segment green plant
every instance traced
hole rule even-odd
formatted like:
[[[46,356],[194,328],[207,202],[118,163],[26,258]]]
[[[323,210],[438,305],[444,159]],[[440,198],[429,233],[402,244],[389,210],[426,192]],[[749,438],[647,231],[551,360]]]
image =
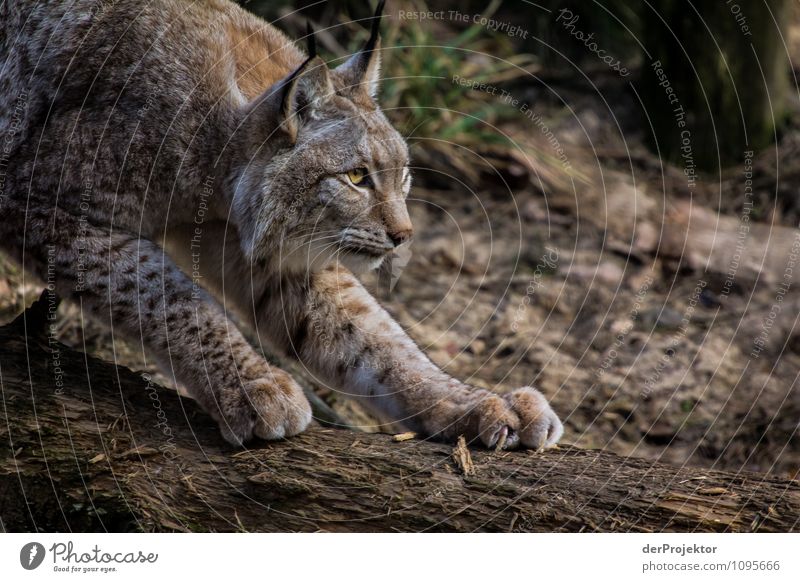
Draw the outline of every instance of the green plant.
[[[527,54],[516,54],[510,37],[501,33],[493,33],[480,24],[473,24],[454,35],[452,24],[446,20],[413,21],[396,18],[386,19],[383,27],[384,67],[380,106],[409,140],[416,161],[448,171],[458,170],[467,178],[475,178],[475,152],[493,157],[506,155],[517,147],[496,126],[519,119],[520,111],[502,98],[501,90],[508,87],[510,82],[530,79],[538,67],[535,57]],[[494,0],[482,15],[488,19],[500,5],[500,0]],[[354,36],[350,50],[354,51],[364,39],[363,29]],[[455,82],[454,76],[479,86],[484,84],[484,90],[468,87]],[[424,4],[416,3],[412,8],[417,11],[426,11]]]

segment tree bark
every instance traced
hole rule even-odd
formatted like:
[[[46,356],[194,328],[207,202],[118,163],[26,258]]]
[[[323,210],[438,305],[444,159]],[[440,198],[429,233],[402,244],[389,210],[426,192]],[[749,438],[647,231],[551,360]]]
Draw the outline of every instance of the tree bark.
[[[729,473],[676,467],[565,446],[542,453],[470,450],[475,471],[466,476],[456,463],[451,445],[414,440],[396,442],[390,436],[318,427],[285,442],[262,443],[243,450],[232,449],[223,442],[214,423],[194,402],[148,381],[146,376],[98,360],[48,340],[48,300],[46,294],[22,316],[0,330],[0,435],[4,443],[0,460],[0,518],[6,531],[701,531],[787,531],[800,529],[800,484],[754,473]]]

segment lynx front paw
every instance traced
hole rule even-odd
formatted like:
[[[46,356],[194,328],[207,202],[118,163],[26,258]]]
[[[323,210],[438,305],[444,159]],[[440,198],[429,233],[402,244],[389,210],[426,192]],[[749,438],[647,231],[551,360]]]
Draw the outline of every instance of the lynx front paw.
[[[530,448],[541,449],[554,445],[563,434],[563,425],[541,392],[531,387],[523,387],[503,396],[493,395],[484,398],[476,407],[474,413],[478,415],[477,436],[489,448],[501,446],[506,449],[513,449],[521,445]]]
[[[222,417],[218,419],[222,435],[231,444],[238,446],[256,437],[268,440],[274,440],[295,435],[303,431],[308,425],[312,418],[311,408],[302,390],[287,373],[274,370],[267,378],[245,383],[242,388],[224,395],[221,399],[220,406]]]
[[[510,432],[510,426],[506,442],[506,449],[517,445],[514,441],[518,439],[521,444],[526,447],[540,449],[555,445],[563,434],[564,430],[562,424],[542,393],[531,387],[524,387],[515,390],[503,397],[520,421],[514,432]]]

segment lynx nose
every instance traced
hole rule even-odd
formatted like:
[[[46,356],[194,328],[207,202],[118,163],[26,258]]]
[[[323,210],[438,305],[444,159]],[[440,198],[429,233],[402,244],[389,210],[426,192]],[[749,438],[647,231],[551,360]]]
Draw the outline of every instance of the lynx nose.
[[[395,247],[396,247],[406,242],[412,238],[413,233],[413,229],[409,228],[393,233],[388,233],[388,235]]]

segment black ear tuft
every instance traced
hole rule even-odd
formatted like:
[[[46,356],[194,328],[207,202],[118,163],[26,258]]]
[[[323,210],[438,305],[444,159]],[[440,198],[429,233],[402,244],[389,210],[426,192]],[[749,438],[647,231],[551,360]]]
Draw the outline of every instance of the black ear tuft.
[[[317,51],[315,33],[313,27],[309,21],[307,21],[307,46],[308,58],[311,59],[317,55]]]
[[[380,0],[373,17],[370,36],[363,50],[365,54],[370,53],[375,47],[380,34],[380,29],[381,19],[385,5],[386,0]]]
[[[353,96],[363,95],[373,100],[377,95],[379,83],[381,58],[379,49],[380,43],[380,30],[381,18],[385,4],[385,0],[380,0],[373,17],[370,36],[364,47],[336,69],[338,74]]]

